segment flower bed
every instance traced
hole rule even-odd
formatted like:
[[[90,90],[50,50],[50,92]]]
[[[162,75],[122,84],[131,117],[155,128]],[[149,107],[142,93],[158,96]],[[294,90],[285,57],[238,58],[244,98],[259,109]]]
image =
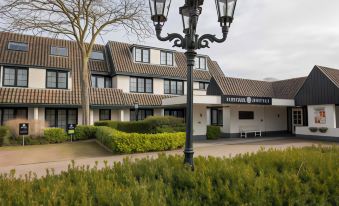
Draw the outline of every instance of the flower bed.
[[[11,176],[0,175],[0,201],[2,205],[136,205],[281,205],[339,205],[339,195],[338,184],[339,180],[338,165],[339,147],[326,148],[314,147],[301,149],[290,149],[286,151],[262,151],[254,155],[244,155],[229,159],[225,159],[210,157],[206,158],[200,157],[195,159],[195,172],[184,166],[182,156],[161,156],[156,160],[145,159],[133,161],[126,160],[122,163],[118,162],[111,167],[107,166],[101,170],[70,166],[69,170],[58,176],[49,175],[41,180],[28,175],[26,180],[19,180]]]

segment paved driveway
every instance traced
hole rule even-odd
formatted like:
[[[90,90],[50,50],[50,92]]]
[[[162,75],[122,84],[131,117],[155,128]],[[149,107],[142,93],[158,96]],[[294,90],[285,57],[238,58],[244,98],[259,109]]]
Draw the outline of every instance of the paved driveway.
[[[94,166],[97,161],[99,169],[104,166],[105,159],[110,164],[117,161],[122,161],[123,159],[128,157],[134,159],[147,158],[145,157],[154,158],[158,156],[159,152],[137,154],[125,155],[112,155],[103,149],[94,142],[78,142],[74,143],[55,145],[34,146],[23,148],[0,148],[0,173],[8,173],[11,169],[15,169],[17,176],[23,175],[30,171],[34,172],[39,176],[45,175],[47,168],[53,168],[56,174],[58,174],[63,171],[66,171],[71,160],[75,160],[76,165],[87,165]],[[285,149],[289,147],[302,147],[322,144],[329,145],[338,143],[329,143],[313,141],[279,138],[261,138],[259,139],[239,139],[208,141],[195,142],[195,155],[205,156],[228,157],[249,152],[256,152],[263,147],[267,149],[271,148],[278,149]],[[164,153],[173,155],[177,154],[182,155],[182,150],[176,150],[174,151],[168,151]]]

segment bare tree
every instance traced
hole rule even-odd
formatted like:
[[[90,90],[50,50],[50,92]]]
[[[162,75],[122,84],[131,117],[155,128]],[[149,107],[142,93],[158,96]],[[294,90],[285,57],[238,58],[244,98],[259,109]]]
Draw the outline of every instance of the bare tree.
[[[89,82],[90,72],[88,66],[88,62],[97,38],[101,35],[105,33],[123,28],[126,32],[136,34],[139,39],[149,35],[151,31],[148,20],[147,15],[148,8],[145,0],[7,0],[0,3],[0,17],[3,31],[25,32],[30,31],[36,34],[46,34],[55,36],[66,36],[71,39],[76,41],[79,47],[82,59],[81,86],[81,96],[83,115],[83,125],[89,125],[90,121],[90,109],[89,104],[90,86]]]

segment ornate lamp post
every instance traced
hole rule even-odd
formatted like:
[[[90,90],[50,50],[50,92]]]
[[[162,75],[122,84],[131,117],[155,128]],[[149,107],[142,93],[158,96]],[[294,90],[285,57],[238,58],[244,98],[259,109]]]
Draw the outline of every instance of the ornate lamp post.
[[[151,18],[154,24],[157,38],[161,41],[174,41],[173,47],[179,47],[186,50],[187,66],[187,101],[186,124],[186,141],[184,153],[185,154],[185,158],[184,162],[188,164],[194,169],[193,158],[193,122],[192,124],[193,116],[193,70],[195,65],[196,49],[209,48],[209,42],[213,43],[214,42],[221,43],[225,41],[227,37],[228,31],[233,20],[237,0],[215,0],[218,16],[218,21],[222,29],[223,37],[219,39],[215,35],[207,34],[200,36],[196,34],[196,30],[199,17],[202,11],[202,6],[205,0],[185,0],[184,6],[180,7],[179,12],[182,16],[184,37],[177,33],[168,34],[166,38],[161,36],[162,29],[166,21],[171,3],[171,0],[149,0],[151,12]]]

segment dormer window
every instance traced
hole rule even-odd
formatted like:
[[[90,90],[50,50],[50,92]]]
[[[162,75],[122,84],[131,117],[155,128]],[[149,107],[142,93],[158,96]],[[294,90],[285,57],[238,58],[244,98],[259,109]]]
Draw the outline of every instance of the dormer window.
[[[164,65],[173,66],[173,53],[171,52],[161,51],[160,59],[161,65]]]
[[[103,52],[99,51],[93,51],[91,54],[90,59],[95,60],[104,60],[104,56]]]
[[[60,47],[52,46],[51,49],[50,54],[56,56],[63,56],[67,57],[68,55],[68,49],[64,47]]]
[[[195,62],[196,69],[205,70],[207,70],[206,57],[196,57]]]
[[[29,48],[28,43],[16,42],[9,42],[8,45],[8,50],[19,51],[23,51],[27,52]]]
[[[150,49],[136,48],[135,49],[135,62],[148,63],[150,63]]]

